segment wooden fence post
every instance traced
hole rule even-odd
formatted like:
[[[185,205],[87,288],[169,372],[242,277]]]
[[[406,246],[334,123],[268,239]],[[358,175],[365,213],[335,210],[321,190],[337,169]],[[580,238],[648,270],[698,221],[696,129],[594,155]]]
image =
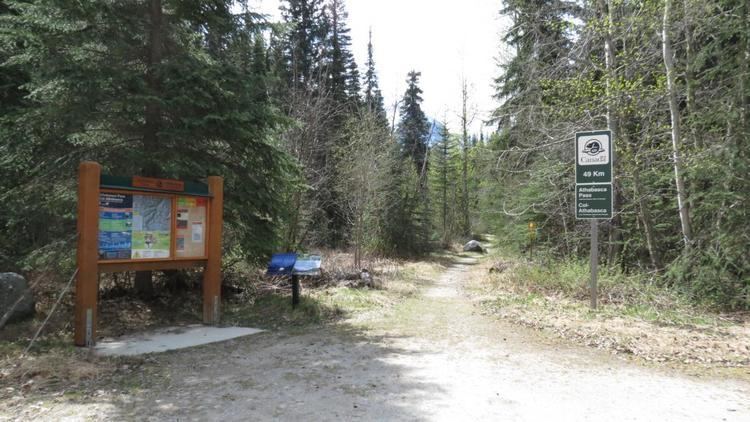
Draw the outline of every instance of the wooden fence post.
[[[75,329],[74,338],[76,346],[91,346],[95,345],[97,322],[98,272],[98,241],[99,197],[101,166],[94,162],[82,162],[79,166],[79,176],[77,222],[77,262],[78,272],[76,281],[75,302]]]
[[[209,207],[208,254],[208,259],[204,270],[203,289],[203,320],[205,324],[218,324],[220,319],[221,291],[221,264],[222,242],[223,212],[223,178],[216,176],[208,176],[208,185],[209,191],[212,196]]]

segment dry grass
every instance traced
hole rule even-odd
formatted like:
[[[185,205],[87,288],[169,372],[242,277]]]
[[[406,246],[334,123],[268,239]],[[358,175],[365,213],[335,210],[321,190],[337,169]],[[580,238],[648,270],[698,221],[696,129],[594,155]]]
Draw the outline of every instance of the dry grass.
[[[0,383],[6,391],[18,389],[25,391],[63,386],[74,386],[84,381],[92,380],[112,372],[113,367],[96,358],[83,356],[84,352],[64,351],[57,350],[36,356],[29,356],[22,358],[18,356],[9,356],[2,360],[2,370],[0,370]]]
[[[253,324],[271,329],[301,327],[310,324],[375,317],[389,311],[404,299],[418,293],[420,285],[427,283],[445,267],[436,260],[426,262],[373,258],[364,260],[363,264],[380,283],[379,289],[345,287],[336,275],[354,272],[352,254],[338,251],[322,251],[327,276],[317,283],[304,282],[302,307],[291,310],[287,280],[268,280],[262,276],[263,269],[248,268],[228,273],[230,284],[243,292],[226,295],[224,299],[225,324]],[[36,319],[6,326],[0,333],[0,400],[9,403],[46,391],[86,391],[106,385],[112,377],[118,378],[117,360],[98,358],[72,346],[73,295],[69,294],[27,356],[21,358],[21,353],[45,316],[59,286],[52,282],[36,284],[44,289],[34,294],[39,298]],[[158,294],[153,300],[143,301],[133,296],[125,278],[105,281],[99,308],[99,338],[112,337],[156,327],[200,322],[201,301],[200,290],[191,284],[184,290],[174,292],[157,282]]]
[[[694,368],[735,368],[734,375],[750,379],[750,318],[742,314],[727,316],[691,306],[674,293],[655,286],[644,286],[618,278],[617,283],[603,283],[599,308],[595,312],[589,308],[586,292],[586,277],[570,277],[573,281],[578,280],[579,285],[573,285],[565,274],[555,274],[554,270],[543,272],[528,268],[535,264],[504,258],[505,271],[489,273],[489,269],[497,262],[488,259],[475,268],[472,279],[472,288],[484,311],[522,325],[549,332],[561,337],[586,345],[636,357],[648,362],[676,364]],[[557,280],[538,280],[540,276],[553,277],[557,276]]]

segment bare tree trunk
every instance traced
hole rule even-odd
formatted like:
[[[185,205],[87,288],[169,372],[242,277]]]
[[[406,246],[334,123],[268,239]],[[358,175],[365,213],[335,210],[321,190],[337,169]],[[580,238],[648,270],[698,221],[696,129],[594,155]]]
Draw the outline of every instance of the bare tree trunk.
[[[671,14],[672,0],[665,0],[662,30],[662,36],[663,58],[666,71],[669,108],[670,106],[673,161],[677,194],[678,208],[685,248],[689,246],[692,236],[687,200],[687,196],[683,174],[680,147],[680,142],[681,136],[680,129],[680,120],[675,83],[675,74],[671,41],[669,30],[669,26]]]
[[[612,81],[615,76],[615,67],[614,48],[612,38],[613,16],[613,6],[611,0],[600,0],[599,3],[602,16],[605,16],[607,20],[607,27],[604,39],[605,54],[606,80],[606,110],[607,124],[609,129],[612,133],[613,139],[619,135],[619,127],[617,118],[614,114]],[[615,213],[609,223],[607,261],[610,265],[615,262],[621,251],[622,235],[620,228],[622,223],[621,218],[617,210],[619,210],[622,202],[621,189],[619,182],[613,178],[613,212]],[[615,151],[613,147],[612,151],[613,165],[613,172],[615,172],[618,161],[615,156]]]
[[[560,209],[560,213],[562,222],[563,230],[563,238],[565,246],[565,256],[570,255],[571,250],[570,246],[569,237],[569,232],[567,220],[566,216],[568,215],[568,210],[562,196],[558,196],[558,202]]]
[[[466,79],[462,77],[462,112],[461,116],[462,130],[462,183],[463,187],[462,200],[462,214],[463,224],[462,231],[464,235],[471,235],[471,225],[469,211],[468,173],[468,145],[469,141],[468,136],[468,130],[469,118],[467,112],[468,92]]]
[[[686,56],[685,63],[686,103],[688,123],[688,133],[690,144],[699,148],[703,147],[702,139],[698,139],[695,132],[695,126],[692,121],[695,116],[695,79],[692,65],[694,44],[693,46],[693,32],[692,21],[690,13],[690,0],[684,0],[683,5],[684,9],[683,14],[685,37],[685,52]]]
[[[443,238],[443,243],[445,247],[449,247],[449,238],[447,221],[448,209],[447,199],[448,187],[448,174],[448,149],[447,138],[443,142],[443,149],[442,154],[445,161],[441,170],[442,172],[442,216]]]
[[[750,79],[750,5],[747,1],[743,3],[741,15],[744,25],[742,29],[743,37],[743,50],[741,54],[745,57],[740,60],[740,79],[739,83],[740,101],[740,122],[743,133],[742,138],[746,143],[750,134],[750,119],[747,114],[750,113],[750,95],[749,91]],[[737,150],[740,157],[743,157],[747,152],[745,146],[740,144]]]
[[[301,193],[299,189],[296,189],[293,195],[292,202],[291,216],[285,238],[284,247],[286,251],[291,251],[296,250],[299,230],[300,215],[302,206],[301,201]]]
[[[633,180],[634,190],[640,214],[640,218],[643,224],[649,255],[652,265],[657,272],[662,268],[660,252],[656,244],[656,239],[653,222],[648,205],[645,199],[642,186],[639,175],[640,171],[639,165],[633,173]]]
[[[358,214],[355,221],[356,221],[354,231],[355,234],[354,239],[354,266],[357,270],[361,269],[361,261],[362,239],[362,225],[361,210],[357,210]]]
[[[395,124],[396,116],[398,109],[399,105],[401,102],[401,100],[395,100],[393,104],[392,118],[391,127],[391,136],[395,135],[396,126]]]
[[[150,0],[149,7],[149,15],[150,25],[147,57],[146,82],[151,96],[155,96],[161,87],[156,73],[156,66],[162,61],[162,50],[163,16],[161,0]],[[154,100],[149,100],[145,107],[144,119],[145,119],[143,138],[144,150],[148,153],[157,152],[159,143],[158,134],[161,124],[161,110],[159,102]],[[151,271],[137,271],[135,277],[135,290],[138,295],[144,297],[153,297],[154,289]],[[148,162],[143,170],[144,174],[148,176],[159,176],[160,169],[152,162]]]

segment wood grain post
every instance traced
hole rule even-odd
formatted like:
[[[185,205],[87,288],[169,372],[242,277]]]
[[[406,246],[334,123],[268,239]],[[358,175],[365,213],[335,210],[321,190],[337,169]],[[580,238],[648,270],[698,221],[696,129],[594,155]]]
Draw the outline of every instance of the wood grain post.
[[[98,272],[98,241],[99,197],[101,166],[94,162],[82,162],[79,166],[79,176],[77,222],[77,262],[78,272],[76,281],[75,300],[75,325],[74,340],[76,346],[91,346],[95,345],[97,322]]]
[[[591,237],[591,243],[590,266],[591,270],[590,291],[590,306],[593,310],[597,308],[598,289],[597,285],[598,273],[598,262],[599,258],[598,253],[599,253],[598,246],[598,219],[590,219]]]
[[[204,270],[203,291],[203,320],[205,324],[218,324],[220,319],[221,289],[221,265],[222,243],[223,211],[223,177],[209,176],[208,181],[209,192],[212,196],[209,206],[208,246],[208,259]]]

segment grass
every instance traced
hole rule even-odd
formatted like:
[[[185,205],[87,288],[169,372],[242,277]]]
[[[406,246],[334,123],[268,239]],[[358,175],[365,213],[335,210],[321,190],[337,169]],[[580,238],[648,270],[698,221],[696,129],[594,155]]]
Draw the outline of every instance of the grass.
[[[434,260],[429,262],[407,262],[392,270],[376,272],[375,276],[381,278],[383,289],[355,288],[333,285],[318,287],[308,287],[303,285],[300,303],[295,309],[292,308],[290,293],[286,291],[261,294],[250,302],[224,304],[223,322],[228,325],[247,325],[268,329],[291,328],[302,328],[306,326],[334,322],[339,320],[364,317],[373,312],[385,312],[401,300],[412,296],[419,290],[419,286],[441,271],[442,265]]]
[[[134,358],[99,358],[73,346],[71,327],[69,321],[72,308],[59,312],[37,341],[28,356],[20,357],[39,321],[33,320],[7,326],[0,337],[0,400],[20,393],[29,395],[48,390],[63,389],[66,393],[65,397],[72,400],[87,393],[88,389],[110,386],[121,391],[136,391],[142,388],[146,374],[160,371],[158,365]],[[240,325],[295,332],[313,325],[325,324],[387,312],[403,300],[414,295],[428,278],[439,273],[442,268],[440,262],[402,262],[388,261],[370,271],[382,282],[382,289],[351,288],[334,285],[311,287],[303,285],[300,305],[292,309],[290,291],[279,291],[226,297],[223,303],[222,324],[227,325]],[[110,299],[109,305],[100,310],[100,336],[142,331],[148,327],[200,322],[200,295],[190,290],[181,297],[170,294],[167,299],[144,303],[127,297]]]
[[[316,300],[304,294],[300,299],[300,303],[296,308],[292,308],[290,296],[276,293],[267,293],[256,298],[252,303],[232,304],[224,306],[222,320],[225,325],[246,325],[268,329],[273,329],[282,326],[297,326],[320,323],[321,321],[338,313],[335,308],[326,308]]]
[[[639,357],[645,362],[669,362],[676,365],[684,365],[691,371],[696,369],[695,365],[735,377],[740,373],[746,378],[749,373],[737,372],[732,368],[746,368],[750,363],[746,354],[750,347],[750,325],[746,315],[729,318],[692,301],[680,292],[661,284],[648,274],[627,274],[604,267],[600,268],[598,306],[595,310],[590,308],[589,286],[590,274],[588,261],[560,261],[545,259],[530,261],[501,248],[474,270],[472,288],[486,313],[497,315],[515,323],[546,331],[575,342]],[[489,268],[500,260],[505,271],[489,273]]]
[[[56,315],[27,356],[20,356],[40,321],[28,321],[8,327],[0,334],[0,413],[14,414],[30,402],[45,403],[49,400],[81,403],[91,400],[92,396],[137,395],[148,389],[169,387],[169,370],[159,364],[159,356],[131,357],[98,357],[73,346],[70,318],[73,309],[64,309]],[[370,262],[368,267],[380,284],[379,289],[343,287],[332,281],[318,288],[303,284],[300,306],[292,309],[290,292],[286,290],[268,290],[259,293],[257,278],[248,274],[244,291],[238,294],[225,296],[222,305],[222,324],[250,326],[294,334],[309,330],[313,325],[336,324],[337,330],[396,310],[398,304],[412,297],[446,265],[446,256],[424,262],[411,262],[384,260]],[[100,309],[100,336],[112,336],[146,330],[153,327],[200,322],[200,293],[192,290],[179,295],[167,291],[154,300],[145,302],[126,296],[109,297]]]
[[[559,304],[564,303],[570,309],[575,309],[584,317],[591,317],[595,314],[601,317],[627,316],[661,324],[674,325],[721,325],[727,323],[708,310],[691,303],[678,292],[661,285],[641,274],[627,275],[615,270],[601,268],[598,279],[598,302],[600,306],[597,311],[592,311],[588,306],[590,295],[589,287],[590,273],[588,262],[571,260],[548,262],[544,265],[511,257],[511,269],[502,273],[485,276],[486,284],[499,288],[515,297],[503,297],[503,302],[524,305],[554,306],[544,303],[548,299]],[[502,256],[507,261],[507,255],[495,255],[494,260]]]

